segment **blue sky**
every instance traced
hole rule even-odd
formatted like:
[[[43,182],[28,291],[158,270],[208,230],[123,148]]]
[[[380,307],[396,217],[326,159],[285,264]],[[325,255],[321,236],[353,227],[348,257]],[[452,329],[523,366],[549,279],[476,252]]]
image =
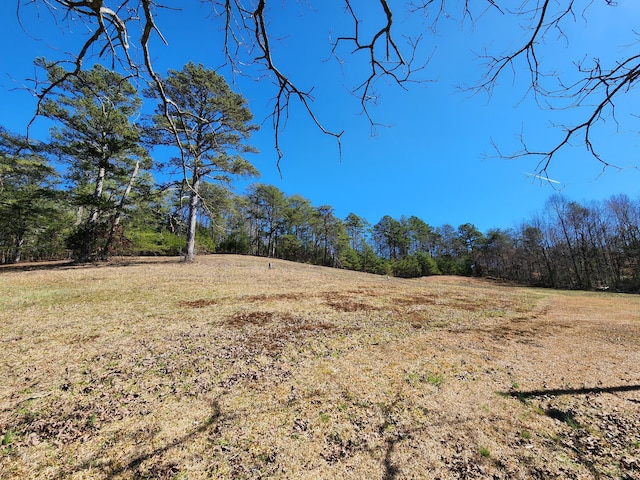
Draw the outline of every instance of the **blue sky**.
[[[384,79],[377,82],[378,101],[370,110],[375,120],[385,125],[372,129],[351,91],[366,75],[364,60],[341,49],[341,64],[331,57],[330,39],[350,32],[349,18],[344,15],[341,2],[287,2],[272,2],[273,58],[302,90],[313,89],[314,111],[327,130],[343,131],[341,156],[334,139],[320,133],[299,105],[292,104],[287,124],[279,139],[284,155],[278,172],[273,130],[268,118],[252,141],[261,153],[250,157],[262,174],[258,181],[275,185],[289,195],[299,193],[316,205],[332,205],[341,219],[352,211],[375,224],[382,216],[416,215],[431,225],[474,223],[482,232],[492,228],[510,228],[542,210],[547,199],[558,191],[575,201],[588,202],[624,192],[636,200],[640,194],[638,118],[631,115],[640,103],[637,91],[618,100],[618,125],[610,119],[595,134],[597,148],[610,163],[630,168],[604,171],[579,142],[561,153],[546,173],[560,184],[541,182],[526,174],[535,170],[537,159],[506,160],[493,157],[492,140],[506,153],[519,150],[518,136],[522,133],[531,149],[549,148],[563,133],[554,125],[582,120],[579,110],[542,111],[526,93],[526,73],[503,76],[491,96],[462,94],[457,86],[475,84],[484,71],[475,54],[486,50],[494,54],[518,45],[525,34],[515,21],[497,12],[488,12],[473,25],[455,18],[443,22],[434,34],[421,16],[405,14],[400,1],[394,18],[399,42],[403,32],[424,33],[420,54],[432,60],[416,77],[425,81],[409,85],[407,91]],[[34,110],[35,101],[22,87],[35,74],[33,64],[36,56],[58,59],[64,50],[77,51],[83,27],[73,24],[71,33],[62,34],[48,13],[24,8],[22,20],[28,35],[17,24],[14,0],[0,2],[3,44],[12,46],[1,51],[0,99],[2,126],[22,133]],[[573,60],[597,56],[603,63],[633,53],[626,46],[638,39],[630,35],[640,11],[640,2],[622,0],[617,8],[605,8],[600,0],[588,11],[587,22],[580,17],[567,25],[568,43],[551,33],[548,43],[540,46],[540,61],[550,73],[571,76]],[[156,69],[162,73],[191,61],[216,69],[223,64],[219,26],[198,1],[173,1],[168,4],[182,5],[182,10],[163,11],[157,23],[169,43],[167,47],[156,39],[152,45]],[[270,114],[275,89],[259,70],[250,70],[252,77],[230,77],[227,69],[220,70],[248,100],[258,123]],[[379,19],[376,9],[362,10],[363,29],[372,28]],[[32,135],[46,139],[47,123],[37,120]]]

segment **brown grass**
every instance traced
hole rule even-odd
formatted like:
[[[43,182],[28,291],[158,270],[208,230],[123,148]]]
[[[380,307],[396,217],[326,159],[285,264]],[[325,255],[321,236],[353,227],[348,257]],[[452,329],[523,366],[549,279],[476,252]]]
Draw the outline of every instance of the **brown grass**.
[[[640,297],[605,293],[575,293],[510,287],[482,280],[447,277],[401,280],[272,260],[272,270],[264,259],[234,256],[200,257],[195,265],[183,265],[176,259],[130,259],[99,266],[45,265],[0,271],[0,440],[0,478],[149,478],[172,479],[229,478],[376,478],[387,479],[522,478],[640,478]]]

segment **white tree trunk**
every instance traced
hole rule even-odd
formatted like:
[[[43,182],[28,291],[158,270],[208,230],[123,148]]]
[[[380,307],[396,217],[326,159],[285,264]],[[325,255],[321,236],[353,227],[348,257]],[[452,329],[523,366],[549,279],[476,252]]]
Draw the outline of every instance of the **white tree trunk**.
[[[102,195],[104,186],[104,181],[106,173],[106,169],[102,166],[99,170],[98,176],[96,180],[96,183],[93,197],[97,204]],[[93,225],[97,222],[98,218],[99,212],[97,205],[93,205],[89,220],[89,224]]]
[[[101,197],[103,192],[104,182],[106,171],[105,167],[100,167],[96,181],[93,197],[94,197],[95,203],[91,208],[90,214],[87,223],[82,248],[78,260],[81,262],[86,262],[94,253],[94,236],[99,214],[98,202]]]
[[[191,186],[189,210],[188,225],[186,245],[185,262],[194,262],[196,254],[195,252],[197,219],[197,213],[200,199],[199,194],[199,185],[200,181],[199,177],[194,175],[193,182]]]

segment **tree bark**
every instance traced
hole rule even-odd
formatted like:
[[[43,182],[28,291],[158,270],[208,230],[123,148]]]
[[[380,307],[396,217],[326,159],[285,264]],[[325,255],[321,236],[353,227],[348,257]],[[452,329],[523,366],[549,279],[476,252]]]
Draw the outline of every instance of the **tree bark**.
[[[108,238],[103,250],[102,255],[103,259],[107,259],[109,255],[109,251],[113,242],[116,230],[122,217],[125,205],[139,171],[140,162],[137,161],[126,188],[119,203],[118,208],[112,223]]]
[[[195,173],[191,187],[189,210],[188,226],[186,243],[185,262],[191,263],[195,261],[196,253],[195,254],[197,219],[197,213],[200,199],[199,194],[199,188],[200,180],[199,176]]]
[[[24,237],[22,234],[17,240],[16,238],[15,247],[15,252],[12,259],[12,263],[18,263],[21,261],[22,257],[22,249],[24,242]]]
[[[96,226],[99,215],[98,203],[103,193],[104,181],[106,173],[106,169],[103,165],[99,170],[95,185],[93,197],[95,204],[93,205],[87,222],[82,245],[78,260],[80,262],[87,262],[94,251],[95,247],[95,236]]]

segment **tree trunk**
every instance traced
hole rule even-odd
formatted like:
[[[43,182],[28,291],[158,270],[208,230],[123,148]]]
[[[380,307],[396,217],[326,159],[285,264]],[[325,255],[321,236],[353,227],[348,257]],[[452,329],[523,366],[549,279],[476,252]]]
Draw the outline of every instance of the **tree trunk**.
[[[185,262],[194,262],[196,254],[195,252],[196,240],[197,214],[200,198],[198,193],[200,180],[198,175],[194,175],[193,182],[191,186],[189,212],[187,236],[186,245]]]
[[[106,260],[109,255],[109,251],[113,243],[116,230],[120,222],[128,196],[129,196],[136,177],[139,171],[139,161],[137,161],[126,188],[119,203],[118,208],[112,223],[108,238],[102,252],[102,257]]]
[[[93,196],[95,204],[93,205],[90,216],[89,221],[90,224],[95,224],[97,222],[99,214],[98,202],[99,202],[103,192],[105,175],[106,175],[106,171],[105,167],[100,167],[95,187]]]
[[[15,247],[15,251],[12,259],[12,263],[18,263],[21,261],[22,257],[21,258],[22,252],[22,247],[24,243],[24,237],[22,234],[17,240],[16,238]]]
[[[78,261],[82,263],[86,262],[90,259],[91,255],[95,253],[95,240],[96,226],[99,215],[99,210],[98,203],[102,195],[106,171],[105,167],[100,167],[94,190],[93,198],[95,203],[92,207],[86,226],[84,234],[83,242],[79,256]]]

